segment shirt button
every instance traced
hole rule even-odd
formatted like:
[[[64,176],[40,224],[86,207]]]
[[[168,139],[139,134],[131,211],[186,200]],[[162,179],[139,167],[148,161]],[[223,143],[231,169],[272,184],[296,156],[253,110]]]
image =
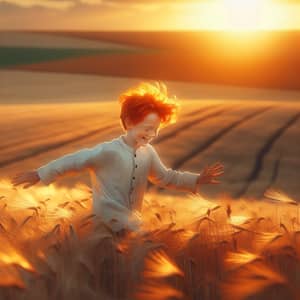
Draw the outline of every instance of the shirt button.
[[[134,180],[135,180],[135,177],[131,178]]]
[[[135,168],[139,167],[137,166],[139,165],[135,165]]]
[[[136,154],[134,154],[134,157],[136,157]]]

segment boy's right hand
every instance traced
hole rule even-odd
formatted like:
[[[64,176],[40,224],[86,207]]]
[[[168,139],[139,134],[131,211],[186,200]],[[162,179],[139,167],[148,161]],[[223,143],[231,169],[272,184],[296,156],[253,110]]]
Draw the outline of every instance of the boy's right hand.
[[[32,170],[34,171],[30,171],[16,174],[11,181],[14,186],[19,186],[17,185],[25,184],[23,188],[27,188],[39,182],[40,180],[40,178],[36,170]]]

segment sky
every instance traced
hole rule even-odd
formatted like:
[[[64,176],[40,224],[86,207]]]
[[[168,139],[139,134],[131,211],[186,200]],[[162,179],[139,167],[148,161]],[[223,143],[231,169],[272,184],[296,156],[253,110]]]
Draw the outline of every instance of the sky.
[[[300,30],[300,0],[170,0],[42,0],[0,0],[0,30],[119,30],[145,30],[149,31],[166,30],[215,30],[238,31],[277,30]]]

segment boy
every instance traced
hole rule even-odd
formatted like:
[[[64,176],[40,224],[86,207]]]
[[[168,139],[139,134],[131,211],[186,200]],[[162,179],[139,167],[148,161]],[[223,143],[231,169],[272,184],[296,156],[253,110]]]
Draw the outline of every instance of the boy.
[[[125,134],[110,141],[101,143],[92,148],[84,149],[57,159],[35,170],[16,175],[11,182],[16,186],[22,184],[27,188],[41,181],[45,184],[49,184],[54,181],[60,176],[72,172],[88,169],[91,175],[93,194],[93,212],[98,216],[116,232],[123,230],[138,230],[140,221],[133,212],[141,210],[143,199],[147,186],[147,179],[153,183],[163,187],[196,193],[199,185],[220,183],[215,179],[223,173],[223,165],[218,163],[206,168],[199,174],[176,171],[165,167],[160,160],[159,156],[150,142],[157,136],[160,129],[176,121],[179,105],[175,99],[168,98],[165,85],[158,86],[142,82],[138,87],[131,89],[120,95],[121,111],[120,118]]]

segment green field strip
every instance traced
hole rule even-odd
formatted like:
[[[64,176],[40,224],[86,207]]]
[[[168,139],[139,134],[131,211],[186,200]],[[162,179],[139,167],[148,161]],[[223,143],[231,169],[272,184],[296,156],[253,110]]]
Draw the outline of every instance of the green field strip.
[[[46,62],[60,60],[77,57],[99,55],[122,54],[127,55],[125,54],[139,53],[146,50],[118,49],[89,49],[55,48],[38,48],[16,47],[0,47],[0,68],[12,67],[15,66]]]

